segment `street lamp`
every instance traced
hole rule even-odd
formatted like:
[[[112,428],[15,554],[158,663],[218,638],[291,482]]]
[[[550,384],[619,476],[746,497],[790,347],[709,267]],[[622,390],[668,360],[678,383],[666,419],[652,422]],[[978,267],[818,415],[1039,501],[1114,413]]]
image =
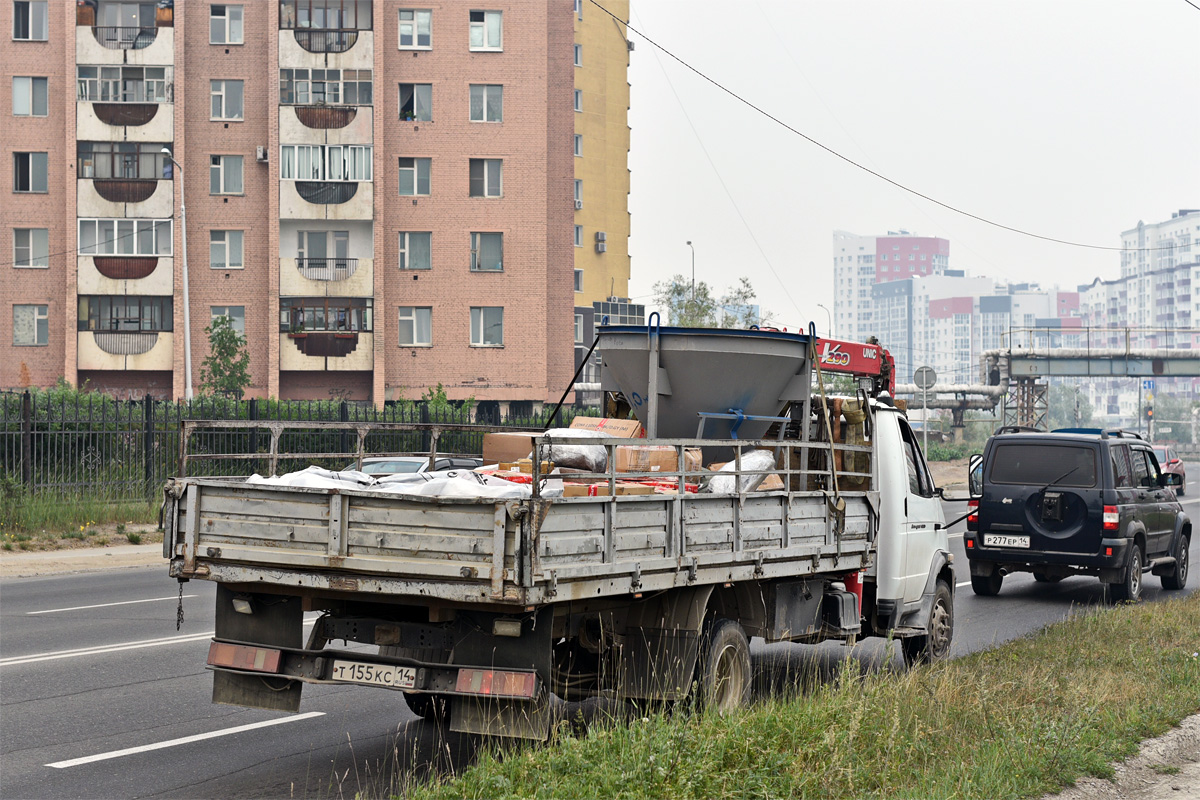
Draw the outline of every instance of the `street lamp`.
[[[189,290],[187,248],[186,209],[186,198],[184,188],[183,168],[173,156],[170,148],[162,147],[161,152],[175,167],[178,171],[180,180],[180,203],[182,258],[183,325],[184,330],[185,392],[185,399],[189,401],[193,398],[191,351],[190,309]]]
[[[685,243],[691,250],[691,299],[694,304],[695,301],[695,253],[693,244],[690,240]]]
[[[827,330],[829,333],[829,337],[833,339],[834,333],[832,327],[831,316],[830,312],[828,308],[822,304],[818,303],[817,306],[825,311],[827,318]]]

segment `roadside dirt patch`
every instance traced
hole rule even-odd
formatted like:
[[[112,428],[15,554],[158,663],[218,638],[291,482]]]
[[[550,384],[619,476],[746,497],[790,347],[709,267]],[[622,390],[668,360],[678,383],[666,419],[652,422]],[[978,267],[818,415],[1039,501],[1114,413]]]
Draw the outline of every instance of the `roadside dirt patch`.
[[[71,539],[40,541],[31,540],[29,549],[0,550],[0,578],[33,577],[65,573],[88,572],[115,568],[165,564],[162,554],[162,534],[151,530],[141,533],[141,544],[131,545],[126,537],[122,537],[108,545],[98,547],[93,543]]]
[[[935,486],[951,489],[954,494],[966,494],[967,488],[967,472],[969,459],[964,458],[947,461],[928,462]]]
[[[1057,794],[1043,796],[1043,800],[1160,800],[1165,797],[1174,800],[1200,800],[1200,715],[1193,715],[1163,736],[1143,742],[1138,754],[1127,761],[1115,765],[1115,777],[1112,781],[1093,778],[1082,778],[1075,786]]]

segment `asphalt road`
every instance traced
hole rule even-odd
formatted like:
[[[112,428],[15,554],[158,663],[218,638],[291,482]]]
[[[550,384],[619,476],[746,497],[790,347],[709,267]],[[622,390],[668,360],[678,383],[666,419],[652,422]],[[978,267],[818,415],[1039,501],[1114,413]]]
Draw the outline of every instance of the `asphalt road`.
[[[357,687],[305,686],[301,714],[292,716],[211,704],[211,678],[204,666],[213,625],[213,585],[199,580],[184,585],[185,624],[175,630],[178,586],[161,567],[0,581],[0,796],[7,798],[225,798],[383,796],[398,790],[397,775],[418,781],[429,769],[470,762],[474,741],[422,722],[411,715],[399,694]],[[1006,641],[1104,601],[1101,586],[1094,578],[1075,577],[1056,584],[1037,584],[1029,574],[1008,576],[999,597],[977,598],[971,590],[959,525],[951,530],[958,577],[954,654],[959,655]],[[835,670],[846,649],[830,643],[816,647],[755,644],[756,693],[773,692],[806,679],[815,665],[823,674]],[[866,669],[902,665],[896,646],[869,639],[853,651]],[[1147,603],[1180,593],[1162,591],[1159,579],[1147,577],[1142,595]],[[947,520],[962,514],[964,503],[946,504]],[[1200,518],[1200,499],[1186,498],[1185,509]],[[1200,558],[1200,544],[1192,543],[1193,564]],[[1194,591],[1200,580],[1193,575],[1187,591]]]

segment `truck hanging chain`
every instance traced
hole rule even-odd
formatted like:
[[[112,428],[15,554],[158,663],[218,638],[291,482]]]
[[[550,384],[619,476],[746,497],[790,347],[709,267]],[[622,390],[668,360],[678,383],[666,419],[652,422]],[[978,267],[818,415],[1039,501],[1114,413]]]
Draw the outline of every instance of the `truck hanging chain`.
[[[176,626],[178,632],[179,631],[184,620],[183,597],[183,588],[184,580],[179,580],[179,598],[178,600]]]

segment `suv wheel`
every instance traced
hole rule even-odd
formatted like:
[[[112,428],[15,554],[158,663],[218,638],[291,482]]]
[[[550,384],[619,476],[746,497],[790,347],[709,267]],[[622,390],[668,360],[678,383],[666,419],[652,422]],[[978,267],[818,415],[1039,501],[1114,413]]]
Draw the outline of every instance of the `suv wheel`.
[[[1065,576],[1061,575],[1050,575],[1044,572],[1038,571],[1034,571],[1033,576],[1036,582],[1045,583],[1057,583],[1063,580]]]
[[[1175,554],[1176,561],[1172,571],[1161,576],[1162,588],[1169,590],[1179,590],[1184,588],[1187,582],[1190,539],[1180,534],[1177,541]]]
[[[993,572],[987,576],[981,576],[972,574],[971,579],[972,588],[975,594],[982,596],[994,596],[999,593],[1003,582],[1003,574],[997,569],[993,569]]]
[[[1139,546],[1135,544],[1131,549],[1128,567],[1125,579],[1120,582],[1107,585],[1109,600],[1114,603],[1125,602],[1135,602],[1139,601],[1142,584],[1142,554]]]

